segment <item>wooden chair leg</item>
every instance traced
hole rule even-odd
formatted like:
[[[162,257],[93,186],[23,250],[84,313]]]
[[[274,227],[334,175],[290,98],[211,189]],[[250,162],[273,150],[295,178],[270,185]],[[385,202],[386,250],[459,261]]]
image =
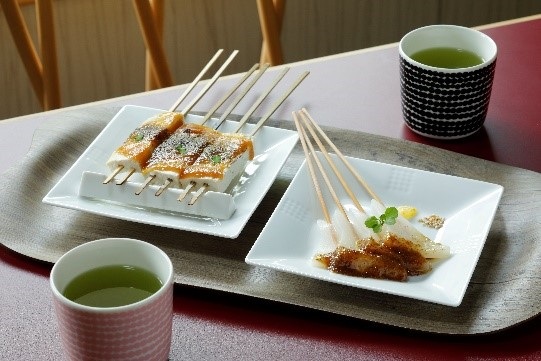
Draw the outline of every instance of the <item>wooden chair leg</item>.
[[[157,29],[156,23],[151,5],[148,0],[133,0],[134,5],[138,18],[143,37],[152,65],[151,73],[155,74],[158,87],[167,87],[173,84],[172,78],[167,61],[164,48]]]
[[[263,40],[260,62],[263,63],[269,63],[272,65],[278,65],[283,63],[283,56],[280,38],[281,29],[282,25],[285,8],[285,0],[257,0],[258,10]]]
[[[152,12],[155,23],[156,30],[160,41],[163,45],[164,14],[164,0],[149,0],[150,2]],[[149,52],[147,49],[146,54],[146,73],[145,90],[151,90],[159,88],[158,84],[156,69]]]
[[[38,34],[41,55],[42,59],[39,56],[31,37],[17,0],[2,0],[0,2],[13,38],[26,71],[35,93],[43,110],[49,110],[59,108],[61,104],[58,66],[56,48],[52,2],[51,0],[36,0],[36,7]]]
[[[38,37],[40,46],[43,74],[44,100],[44,107],[46,110],[59,108],[61,106],[59,76],[54,25],[52,0],[36,0],[38,32]]]

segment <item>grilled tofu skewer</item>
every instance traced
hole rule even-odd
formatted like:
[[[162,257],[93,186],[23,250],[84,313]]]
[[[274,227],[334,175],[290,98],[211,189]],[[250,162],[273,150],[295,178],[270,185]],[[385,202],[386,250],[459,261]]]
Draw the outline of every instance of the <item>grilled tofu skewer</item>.
[[[234,51],[214,76],[192,101],[191,101],[181,113],[174,112],[175,108],[181,103],[200,80],[219,56],[223,50],[219,50],[194,80],[188,89],[181,96],[169,112],[165,112],[144,122],[141,126],[137,128],[111,156],[107,162],[107,166],[112,170],[111,174],[105,179],[104,184],[109,183],[115,176],[124,171],[128,172],[117,184],[124,184],[134,172],[140,172],[150,157],[155,148],[164,140],[170,136],[175,130],[184,124],[184,117],[209,89],[233,59],[237,55],[238,51]]]
[[[191,127],[187,125],[179,129],[155,149],[154,153],[148,158],[146,166],[141,171],[147,178],[136,194],[140,194],[149,184],[154,183],[162,184],[155,195],[160,196],[167,187],[183,188],[188,187],[188,189],[180,195],[179,200],[183,199],[192,188],[197,185],[204,188],[199,194],[203,193],[209,186],[208,181],[213,184],[212,189],[223,191],[228,187],[232,180],[239,176],[230,172],[242,172],[247,162],[253,158],[253,144],[250,138],[244,136],[231,134],[227,137],[221,137],[219,145],[203,141],[203,139],[212,139],[211,134],[221,134],[217,131],[209,127],[199,126],[204,128]],[[214,168],[224,168],[219,175],[210,172],[205,178],[208,182],[201,182],[196,179],[196,172],[189,169],[196,160],[198,156],[203,154],[200,164],[207,164],[206,169],[210,170],[203,153],[207,146],[211,147],[207,152],[213,152]],[[238,131],[241,127],[284,76],[290,68],[285,68],[276,78],[266,92],[262,94],[246,115],[243,117],[244,121],[237,127]],[[220,155],[216,153],[221,149],[225,151],[228,149],[225,144],[226,139],[232,140],[231,147],[241,143],[245,144],[239,152],[239,159],[232,159],[230,154]],[[184,178],[184,172],[189,172],[190,181],[186,182]],[[257,80],[267,67],[265,67],[253,78]],[[248,86],[248,90],[256,82],[252,81]],[[202,168],[199,164],[199,174],[202,174]],[[215,162],[219,158],[225,162]],[[227,164],[234,167],[222,167]],[[252,151],[247,152],[248,148]],[[223,185],[218,186],[219,182]],[[209,118],[205,117],[204,121]]]
[[[209,127],[191,123],[189,123],[179,129],[155,149],[142,172],[147,178],[163,185],[155,192],[158,197],[167,187],[182,188],[186,189],[179,197],[181,201],[195,185],[209,187],[212,191],[224,192],[244,169],[248,161],[254,158],[253,144],[250,138],[240,134],[233,134],[221,133]]]
[[[155,148],[175,130],[184,124],[184,118],[182,114],[171,112],[165,112],[147,120],[140,126],[132,132],[120,147],[111,155],[106,164],[109,168],[115,170],[106,179],[103,183],[108,183],[119,173],[123,170],[129,170],[126,176],[116,184],[122,184],[135,172],[141,172],[144,165],[151,155]]]
[[[191,188],[199,185],[199,189],[189,203],[189,205],[194,204],[201,194],[208,190],[218,192],[225,192],[234,181],[238,179],[246,167],[247,163],[253,159],[254,155],[253,143],[250,137],[239,134],[222,134],[211,144],[207,146],[191,166],[187,167],[183,173],[182,178],[190,182]]]
[[[218,133],[213,129],[193,124],[191,125],[186,124],[185,128],[181,127],[175,132],[155,150],[155,153],[147,161],[147,165],[142,169],[141,173],[147,177],[145,181],[135,194],[138,195],[150,184],[154,182],[158,182],[162,184],[156,193],[158,197],[167,187],[186,188],[178,200],[182,200],[189,191],[196,184],[191,182],[185,183],[180,180],[180,175],[185,167],[194,162],[196,158],[207,144],[201,141],[203,134],[207,137],[211,134]],[[260,66],[256,64],[247,72],[235,86],[226,93],[210,111],[206,114],[201,123],[204,124],[225,101],[233,95],[234,91],[240,87]],[[247,86],[233,102],[236,105],[247,93],[269,66],[265,64],[253,78]],[[231,105],[225,114],[222,118],[229,114],[231,110]]]
[[[200,196],[207,191],[224,192],[229,189],[234,180],[238,179],[248,163],[254,156],[254,149],[252,138],[262,125],[305,78],[309,72],[303,73],[262,118],[248,136],[237,133],[286,73],[289,69],[285,68],[281,71],[266,92],[259,97],[237,126],[235,133],[222,133],[216,130],[236,105],[255,83],[267,68],[265,65],[254,77],[248,86],[234,101],[215,129],[199,124],[185,122],[184,117],[197,102],[192,100],[180,113],[166,112],[155,118],[176,116],[177,120],[176,126],[167,127],[160,136],[156,136],[154,141],[145,146],[141,144],[144,155],[139,159],[129,154],[123,154],[124,158],[130,158],[121,166],[130,170],[127,175],[119,184],[125,182],[133,172],[138,172],[147,177],[145,181],[135,194],[139,194],[151,183],[162,184],[156,192],[157,197],[170,187],[183,189],[178,198],[181,202],[192,189],[198,189],[188,204],[194,204]],[[203,123],[209,119],[212,115],[258,67],[254,66],[204,117]],[[203,96],[236,54],[235,51],[195,99]],[[147,137],[142,137],[136,134],[149,120],[136,130],[127,141],[136,142],[147,141]],[[120,163],[115,159],[121,151],[122,145],[113,155],[107,165],[112,168]],[[114,170],[115,175],[120,171]]]
[[[147,167],[141,172],[162,185],[155,194],[159,196],[167,187],[188,188],[185,192],[181,193],[179,200],[183,200],[187,193],[197,185],[200,189],[188,204],[193,204],[199,196],[209,189],[220,192],[225,191],[234,179],[237,179],[244,169],[248,161],[253,159],[253,144],[251,138],[238,134],[224,134],[208,143],[196,141],[200,136],[178,138],[173,136],[158,147],[149,160]],[[237,132],[244,123],[255,111],[261,103],[270,93],[290,68],[285,68],[275,79],[265,93],[261,95],[245,116],[237,128]],[[207,127],[207,135],[220,133]],[[190,139],[195,142],[192,146],[187,143]],[[167,152],[167,160],[163,156],[163,152]],[[175,133],[183,133],[182,128]],[[182,152],[177,151],[182,148]]]
[[[183,188],[189,184],[182,182],[182,174],[187,167],[194,163],[204,149],[216,139],[218,138],[219,132],[205,126],[191,123],[189,123],[178,129],[167,139],[155,149],[142,172],[148,179],[150,178],[162,185],[155,195],[160,195],[167,187],[172,186],[176,188]]]
[[[220,156],[220,150],[224,148],[225,143],[213,145],[209,147],[208,151],[199,158],[190,169],[185,172],[185,177],[192,179],[191,184],[200,184],[200,187],[188,204],[194,204],[197,200],[205,191],[210,190],[223,191],[227,189],[233,180],[238,178],[245,168],[248,161],[253,159],[253,145],[251,139],[276,110],[299,85],[307,76],[310,72],[303,72],[297,79],[272,106],[270,110],[262,117],[248,136],[239,134],[238,133],[244,125],[242,119],[234,134],[228,134],[229,137],[235,136],[237,137],[233,143],[231,138],[227,140],[234,146]],[[278,79],[282,79],[284,72],[279,75]],[[273,84],[268,92],[272,90],[276,84]],[[200,171],[205,168],[205,172]],[[252,111],[255,111],[255,106]]]

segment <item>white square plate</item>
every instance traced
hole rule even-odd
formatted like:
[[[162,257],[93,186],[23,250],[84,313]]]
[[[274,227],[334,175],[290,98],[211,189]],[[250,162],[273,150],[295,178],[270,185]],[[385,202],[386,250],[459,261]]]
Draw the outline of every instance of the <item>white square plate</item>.
[[[315,264],[313,257],[317,253],[322,241],[315,222],[323,218],[306,164],[302,165],[265,227],[245,259],[248,264],[266,267],[320,280],[457,307],[461,302],[484,245],[503,191],[503,186],[480,181],[353,158],[348,158],[379,197],[388,205],[409,205],[417,208],[419,212],[417,217],[411,221],[420,231],[432,239],[450,246],[451,257],[435,264],[432,271],[425,275],[411,277],[405,282],[400,282],[354,277],[333,273]],[[370,205],[370,198],[338,160],[338,167],[364,207]],[[422,226],[417,219],[433,214],[445,217],[445,225],[438,230]],[[353,204],[343,192],[338,195],[345,206]],[[330,196],[325,195],[328,206],[334,204]]]
[[[298,135],[294,131],[264,126],[254,136],[254,159],[249,162],[243,175],[243,182],[235,187],[232,193],[237,209],[229,219],[221,220],[198,216],[194,216],[151,208],[137,207],[116,202],[102,201],[79,196],[79,187],[83,172],[90,171],[105,174],[110,172],[105,163],[113,151],[128,137],[131,132],[145,120],[164,110],[134,106],[125,106],[115,116],[72,166],[43,199],[44,203],[120,219],[230,238],[236,238],[240,233],[270,187],[298,140]],[[228,121],[219,129],[225,131],[232,130],[236,122]],[[191,122],[199,120],[200,116],[188,115],[186,121]],[[242,131],[247,134],[255,126],[247,123]],[[215,119],[211,119],[210,127]]]

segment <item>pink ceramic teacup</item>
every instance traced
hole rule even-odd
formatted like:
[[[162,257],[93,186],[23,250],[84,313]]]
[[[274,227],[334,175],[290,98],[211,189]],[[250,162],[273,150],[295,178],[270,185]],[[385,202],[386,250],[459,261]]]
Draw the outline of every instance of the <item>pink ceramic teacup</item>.
[[[70,360],[166,360],[169,355],[172,331],[173,269],[171,261],[162,250],[146,242],[124,238],[110,238],[88,242],[69,251],[58,260],[51,271],[50,283],[61,336],[65,351]],[[159,278],[162,284],[158,290],[143,300],[123,306],[109,307],[93,307],[74,302],[63,295],[66,286],[77,276],[87,271],[100,267],[119,264],[129,265],[147,270]]]

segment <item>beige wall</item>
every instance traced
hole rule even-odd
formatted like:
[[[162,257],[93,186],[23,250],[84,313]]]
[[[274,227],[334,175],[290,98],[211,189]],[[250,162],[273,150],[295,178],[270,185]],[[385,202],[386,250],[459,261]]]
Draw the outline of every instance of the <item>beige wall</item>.
[[[450,23],[472,26],[533,14],[541,13],[541,0],[288,0],[282,35],[285,62],[290,62],[397,41],[408,30],[431,23]],[[60,67],[62,104],[67,106],[144,91],[144,47],[131,0],[55,0],[54,5],[58,54]],[[165,42],[168,57],[175,83],[188,83],[218,48],[229,50],[240,49],[240,54],[227,72],[242,72],[259,60],[261,37],[255,0],[166,0]],[[40,109],[16,50],[2,13],[0,17],[0,119],[36,112]],[[35,35],[35,21],[34,6],[28,5],[22,8],[31,30]]]

